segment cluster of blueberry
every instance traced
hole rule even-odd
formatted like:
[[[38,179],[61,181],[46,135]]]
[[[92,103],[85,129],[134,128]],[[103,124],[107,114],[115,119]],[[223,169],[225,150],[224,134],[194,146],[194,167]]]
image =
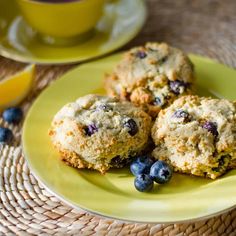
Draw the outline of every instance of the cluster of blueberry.
[[[159,160],[155,162],[151,157],[146,156],[142,156],[137,158],[131,163],[130,168],[132,174],[136,177],[134,181],[134,185],[137,190],[141,192],[146,192],[151,191],[153,187],[155,182],[159,184],[163,184],[169,182],[172,176],[172,169],[166,162]]]
[[[21,120],[23,116],[23,113],[21,109],[19,108],[13,107],[5,110],[2,115],[3,120],[9,123],[10,124],[18,124]],[[7,128],[1,127],[0,128],[0,144],[3,143],[10,143],[13,139],[13,134],[11,130]]]

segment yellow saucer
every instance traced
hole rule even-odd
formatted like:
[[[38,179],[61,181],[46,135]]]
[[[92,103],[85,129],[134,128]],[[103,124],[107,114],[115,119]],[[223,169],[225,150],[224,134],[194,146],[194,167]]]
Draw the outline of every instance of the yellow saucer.
[[[55,64],[79,62],[104,55],[124,45],[137,35],[144,23],[146,18],[146,8],[143,0],[119,0],[107,3],[104,9],[104,14],[94,30],[93,35],[84,42],[79,42],[73,46],[61,46],[52,45],[44,43],[38,36],[38,34],[34,31],[25,23],[21,17],[14,1],[0,0],[0,55],[19,61],[25,62],[45,64]]]
[[[51,122],[55,114],[64,104],[75,100],[79,97],[89,93],[104,93],[102,86],[102,80],[105,72],[110,71],[113,66],[120,60],[121,54],[112,56],[79,66],[62,77],[41,93],[29,112],[24,124],[23,133],[23,147],[25,156],[32,171],[39,181],[49,190],[62,200],[76,208],[82,208],[88,211],[104,216],[128,221],[161,223],[180,222],[203,219],[233,208],[236,204],[236,170],[229,171],[228,173],[215,181],[207,179],[187,175],[175,174],[169,183],[161,186],[156,186],[154,190],[150,193],[141,193],[136,191],[133,185],[134,178],[127,169],[112,170],[104,175],[94,171],[78,170],[68,166],[61,161],[58,154],[53,148],[47,133]],[[196,56],[190,56],[196,67],[198,92],[202,95],[212,95],[224,97],[230,99],[236,99],[235,91],[236,85],[236,71],[228,68],[211,60]]]

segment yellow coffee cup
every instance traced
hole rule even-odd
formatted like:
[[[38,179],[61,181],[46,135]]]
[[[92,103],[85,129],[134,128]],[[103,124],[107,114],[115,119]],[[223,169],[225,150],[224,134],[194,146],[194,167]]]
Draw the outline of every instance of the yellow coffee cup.
[[[103,10],[104,5],[106,0],[66,0],[62,1],[54,0],[17,0],[18,5],[25,20],[29,25],[45,38],[49,37],[55,39],[59,41],[65,41],[85,35],[94,28],[96,24],[102,16]]]

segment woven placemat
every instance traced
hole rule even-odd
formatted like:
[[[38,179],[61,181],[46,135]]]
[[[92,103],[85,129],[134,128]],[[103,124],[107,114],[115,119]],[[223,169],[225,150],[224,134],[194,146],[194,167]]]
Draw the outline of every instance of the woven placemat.
[[[193,236],[202,235],[236,236],[236,210],[231,211],[216,217],[206,220],[193,223],[164,225],[160,224],[155,225],[122,223],[114,220],[101,218],[82,211],[75,210],[63,203],[44,189],[32,175],[24,159],[20,140],[22,125],[15,126],[6,124],[0,117],[0,125],[11,128],[14,132],[15,138],[14,144],[10,146],[0,146],[0,235],[174,235],[182,236],[185,235]],[[140,35],[125,47],[125,49],[148,41],[166,41],[189,52],[196,53],[211,57],[232,67],[236,67],[236,30],[235,32],[236,19],[235,14],[236,4],[236,0],[180,0],[176,1],[170,0],[147,0],[150,14],[147,23]],[[73,67],[71,64],[66,66],[38,66],[35,86],[32,92],[27,99],[22,105],[25,114],[38,94],[55,79]],[[11,74],[25,66],[24,64],[19,63],[6,59],[0,57],[0,77]]]

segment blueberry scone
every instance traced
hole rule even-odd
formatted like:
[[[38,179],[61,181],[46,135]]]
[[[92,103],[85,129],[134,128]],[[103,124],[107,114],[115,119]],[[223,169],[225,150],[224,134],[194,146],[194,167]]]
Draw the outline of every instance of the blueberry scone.
[[[194,79],[194,70],[193,65],[188,57],[180,50],[170,46],[165,43],[148,43],[144,46],[138,47],[132,49],[123,55],[125,56],[114,69],[112,73],[105,76],[105,87],[109,95],[118,97],[122,100],[128,100],[135,104],[143,107],[151,116],[156,117],[161,108],[165,107],[172,103],[177,98],[183,95],[190,94],[192,90]]]
[[[160,112],[152,129],[152,137],[155,143],[156,147],[153,152],[153,156],[157,159],[165,160],[171,164],[175,171],[179,172],[208,177],[214,179],[223,174],[229,169],[236,168],[236,102],[231,102],[227,100],[223,99],[201,98],[197,96],[184,96],[175,101],[172,105]]]
[[[78,99],[77,101],[66,105],[55,115],[49,132],[53,145],[59,152],[63,160],[68,164],[77,168],[88,168],[97,170],[104,174],[110,167],[123,167],[131,157],[141,152],[147,144],[151,128],[151,117],[141,109],[136,107],[132,103],[124,101],[122,103],[115,98],[110,98],[105,96],[93,95],[88,95]]]

